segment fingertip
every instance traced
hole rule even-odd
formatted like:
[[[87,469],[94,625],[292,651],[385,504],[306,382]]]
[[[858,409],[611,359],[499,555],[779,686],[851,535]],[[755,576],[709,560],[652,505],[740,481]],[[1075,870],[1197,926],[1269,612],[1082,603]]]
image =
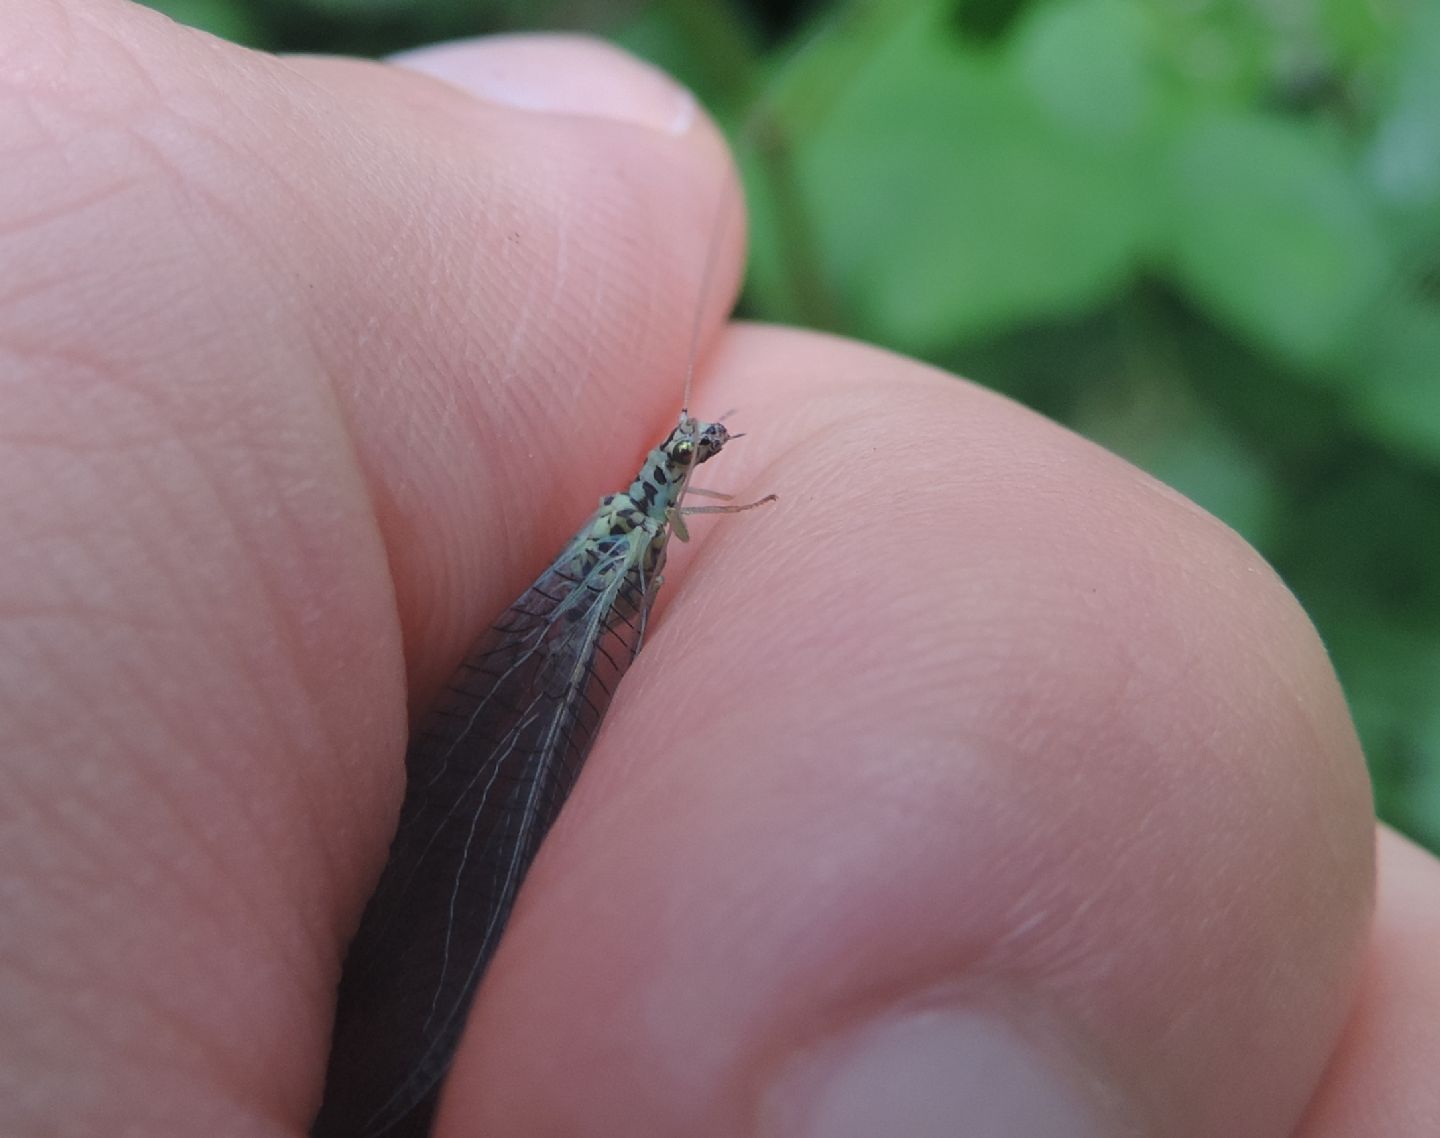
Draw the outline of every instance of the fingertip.
[[[722,325],[741,271],[741,225],[721,237],[712,285],[703,284],[719,202],[738,193],[724,142],[678,90],[619,53],[589,45],[528,49],[527,61],[481,99],[407,69],[349,60],[274,57],[197,35],[136,4],[34,2],[16,5],[17,96],[25,158],[3,214],[2,290],[28,299],[7,311],[23,382],[9,385],[7,431],[47,445],[22,450],[31,557],[19,559],[69,678],[28,667],[37,694],[29,721],[69,724],[49,745],[88,731],[104,790],[76,816],[116,847],[99,873],[82,860],[51,876],[88,952],[108,943],[105,915],[129,906],[127,952],[75,958],[122,1001],[139,993],[163,1028],[134,1081],[90,1104],[126,1126],[243,1078],[254,1102],[298,1117],[320,1065],[334,967],[393,826],[405,729],[405,688],[432,685],[608,490],[622,484],[676,410],[702,298],[701,343]],[[103,1000],[73,1023],[101,1049],[123,1037],[90,1031],[114,1009]],[[73,770],[36,749],[37,788]],[[184,870],[158,892],[143,869],[157,858]],[[206,1083],[193,1066],[198,1038],[203,1059],[236,1062]],[[33,826],[37,850],[65,845],[63,826]],[[49,706],[76,686],[100,694],[82,709]],[[25,944],[42,961],[53,944],[41,922]],[[481,48],[455,76],[475,88],[477,59],[506,57]],[[548,73],[558,83],[547,105],[538,86]],[[44,1047],[69,1047],[53,1030]]]
[[[681,136],[706,121],[693,94],[669,75],[606,42],[574,35],[515,34],[451,42],[408,51],[388,58],[392,64],[432,76],[497,105],[541,113],[589,116],[644,127],[666,135]]]
[[[725,471],[781,494],[781,505],[708,536],[626,682],[572,803],[543,851],[456,1064],[455,1112],[516,1129],[528,1110],[538,1133],[753,1133],[758,1100],[793,1134],[863,1077],[873,1087],[903,1069],[946,1120],[983,1094],[987,1064],[1015,1110],[993,1121],[1038,1134],[1088,1110],[1094,1133],[1122,1132],[1136,1118],[1159,1134],[1271,1134],[1295,1122],[1342,1023],[1361,952],[1371,890],[1369,807],[1362,764],[1340,693],[1315,633],[1275,575],[1230,531],[1124,463],[1012,403],[878,350],[784,330],[740,329],[712,359],[711,383],[757,425]],[[924,1103],[871,1100],[870,1132],[905,1130]],[[547,1069],[576,1073],[536,1111]],[[767,1099],[762,1089],[793,1074],[798,1081]]]
[[[1348,1138],[1355,1135],[1384,1135],[1388,1138],[1428,1138],[1440,1129],[1440,1086],[1434,1075],[1440,1064],[1440,891],[1440,860],[1386,826],[1378,830],[1379,885],[1375,917],[1361,987],[1344,1035],[1296,1138]]]
[[[744,261],[744,204],[724,137],[682,86],[652,67],[607,44],[581,37],[532,35],[456,42],[405,53],[387,67],[323,58],[296,58],[293,65],[351,104],[352,117],[369,105],[368,132],[411,153],[390,156],[381,200],[362,202],[363,236],[346,267],[360,314],[375,326],[382,351],[356,353],[354,340],[332,342],[343,402],[376,497],[392,560],[417,708],[481,629],[561,545],[600,495],[624,484],[680,407],[688,364],[721,326],[738,289]]]

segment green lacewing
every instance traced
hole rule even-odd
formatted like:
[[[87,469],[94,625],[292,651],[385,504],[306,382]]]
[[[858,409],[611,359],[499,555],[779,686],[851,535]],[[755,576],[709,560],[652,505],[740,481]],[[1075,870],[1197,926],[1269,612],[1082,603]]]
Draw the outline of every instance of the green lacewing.
[[[697,421],[687,411],[702,314],[725,217],[721,207],[703,271],[679,423],[649,455],[629,488],[608,496],[557,557],[505,612],[468,655],[407,748],[407,790],[387,863],[347,954],[340,988],[324,1102],[312,1130],[314,1138],[395,1138],[427,1134],[467,1013],[534,856],[573,787],[618,683],[641,648],[672,531],[685,540],[684,514],[736,512],[774,500],[774,494],[744,506],[683,507],[693,469],[717,454],[732,437],[722,423]]]

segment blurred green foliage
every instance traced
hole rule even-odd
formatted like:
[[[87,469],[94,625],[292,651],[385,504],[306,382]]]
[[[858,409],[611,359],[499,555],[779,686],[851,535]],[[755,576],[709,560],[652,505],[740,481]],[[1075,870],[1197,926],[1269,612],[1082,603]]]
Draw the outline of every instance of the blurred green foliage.
[[[1128,457],[1227,520],[1275,564],[1319,625],[1353,705],[1385,818],[1440,850],[1440,7],[1431,0],[922,0],[791,5],[694,0],[621,3],[579,0],[162,0],[156,7],[224,36],[269,49],[380,54],[443,38],[522,28],[573,28],[608,36],[678,74],[735,130],[753,209],[752,271],[743,309],[756,317],[828,327],[929,359],[1020,398]]]

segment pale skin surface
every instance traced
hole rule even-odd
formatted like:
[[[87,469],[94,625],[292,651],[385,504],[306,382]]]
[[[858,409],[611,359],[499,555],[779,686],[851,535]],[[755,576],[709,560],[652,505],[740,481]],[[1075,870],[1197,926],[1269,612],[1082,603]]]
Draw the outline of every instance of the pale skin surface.
[[[0,49],[0,564],[0,1133],[298,1136],[318,1103],[336,970],[394,823],[407,722],[463,650],[674,421],[715,201],[734,190],[721,142],[664,79],[608,49],[575,41],[453,47],[424,64],[488,99],[394,66],[254,56],[120,3],[10,3]],[[707,468],[707,485],[781,502],[743,517],[699,521],[673,556],[653,636],[622,690],[575,797],[540,859],[472,1017],[438,1126],[440,1135],[801,1134],[826,1062],[920,1006],[1017,1022],[1066,1086],[1088,1085],[1098,1132],[1319,1137],[1434,1134],[1440,1117],[1440,867],[1382,830],[1373,921],[1375,830],[1359,750],[1322,648],[1295,603],[1260,560],[1223,527],[1119,461],[1016,406],[909,361],[813,334],[722,325],[742,257],[738,228],[721,248],[703,326],[707,360],[693,409],[704,417],[735,406],[748,437]],[[932,1133],[897,1115],[892,1133]]]

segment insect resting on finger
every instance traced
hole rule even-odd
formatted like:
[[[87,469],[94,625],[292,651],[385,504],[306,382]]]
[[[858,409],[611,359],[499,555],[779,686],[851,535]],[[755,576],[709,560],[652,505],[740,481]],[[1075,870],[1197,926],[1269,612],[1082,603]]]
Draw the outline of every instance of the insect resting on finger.
[[[732,437],[722,422],[699,422],[687,410],[703,310],[725,213],[722,205],[705,261],[679,421],[625,490],[608,495],[556,558],[477,642],[408,746],[404,802],[386,865],[348,951],[341,979],[325,1096],[312,1130],[314,1138],[394,1138],[426,1134],[473,997],[504,929],[527,870],[574,785],[619,681],[640,650],[672,532],[686,541],[685,514],[736,513],[774,500],[774,494],[745,505],[683,506],[693,470],[717,454]]]

